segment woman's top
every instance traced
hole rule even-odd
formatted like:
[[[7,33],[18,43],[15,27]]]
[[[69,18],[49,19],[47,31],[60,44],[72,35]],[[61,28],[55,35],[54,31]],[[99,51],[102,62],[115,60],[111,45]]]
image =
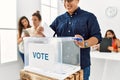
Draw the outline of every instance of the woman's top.
[[[118,48],[117,44],[116,39],[113,39],[112,42],[113,51],[118,52]]]

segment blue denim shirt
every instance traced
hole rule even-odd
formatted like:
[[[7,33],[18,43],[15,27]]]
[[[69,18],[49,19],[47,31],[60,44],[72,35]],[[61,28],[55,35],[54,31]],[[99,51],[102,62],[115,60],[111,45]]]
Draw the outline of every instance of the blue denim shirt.
[[[101,37],[100,28],[97,20],[94,14],[91,13],[83,10],[78,7],[76,11],[71,15],[70,16],[68,12],[67,12],[57,17],[50,26],[55,32],[56,33],[58,37],[73,37],[77,34],[81,35],[86,40],[90,38],[91,37],[96,37],[99,41],[99,42],[101,41]],[[90,48],[82,48],[84,49],[80,49],[81,54],[79,55],[81,55],[80,58],[81,58],[80,63],[81,67],[84,68],[90,66],[91,62],[90,61]]]

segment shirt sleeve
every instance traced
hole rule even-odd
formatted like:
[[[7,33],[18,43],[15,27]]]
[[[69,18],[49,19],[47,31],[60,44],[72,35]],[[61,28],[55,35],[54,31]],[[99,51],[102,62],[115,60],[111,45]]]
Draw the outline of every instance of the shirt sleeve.
[[[91,14],[89,17],[88,21],[88,25],[89,33],[90,37],[96,37],[98,39],[98,43],[100,43],[102,39],[101,34],[100,26],[99,25],[97,19],[94,14]]]
[[[58,22],[57,17],[52,23],[50,26],[51,29],[55,32],[56,32],[56,29],[58,25]]]

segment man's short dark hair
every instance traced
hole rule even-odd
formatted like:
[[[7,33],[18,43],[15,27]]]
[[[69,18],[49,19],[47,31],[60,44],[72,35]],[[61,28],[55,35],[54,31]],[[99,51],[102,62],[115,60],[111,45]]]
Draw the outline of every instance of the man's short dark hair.
[[[72,2],[74,0],[63,0],[66,2]]]
[[[63,0],[66,2],[72,2],[74,0]],[[78,1],[79,1],[80,0],[78,0]]]

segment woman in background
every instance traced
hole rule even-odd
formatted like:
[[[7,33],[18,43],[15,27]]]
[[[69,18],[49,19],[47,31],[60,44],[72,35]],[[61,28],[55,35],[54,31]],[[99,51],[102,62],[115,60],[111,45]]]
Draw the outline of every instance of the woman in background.
[[[116,36],[113,30],[107,30],[105,36],[105,38],[112,38],[112,46],[109,46],[108,49],[113,52],[120,52],[120,40],[116,38]]]
[[[18,24],[18,39],[17,37],[18,48],[20,55],[24,63],[24,56],[23,43],[23,37],[28,37],[29,35],[30,34],[26,34],[25,30],[26,32],[26,29],[31,28],[28,18],[24,16],[22,16],[19,21]]]
[[[45,37],[45,35],[43,33],[44,29],[41,25],[41,23],[42,19],[40,14],[39,11],[36,11],[36,12],[32,14],[33,27],[32,27],[29,29],[27,29],[30,35],[30,36],[39,37]]]

